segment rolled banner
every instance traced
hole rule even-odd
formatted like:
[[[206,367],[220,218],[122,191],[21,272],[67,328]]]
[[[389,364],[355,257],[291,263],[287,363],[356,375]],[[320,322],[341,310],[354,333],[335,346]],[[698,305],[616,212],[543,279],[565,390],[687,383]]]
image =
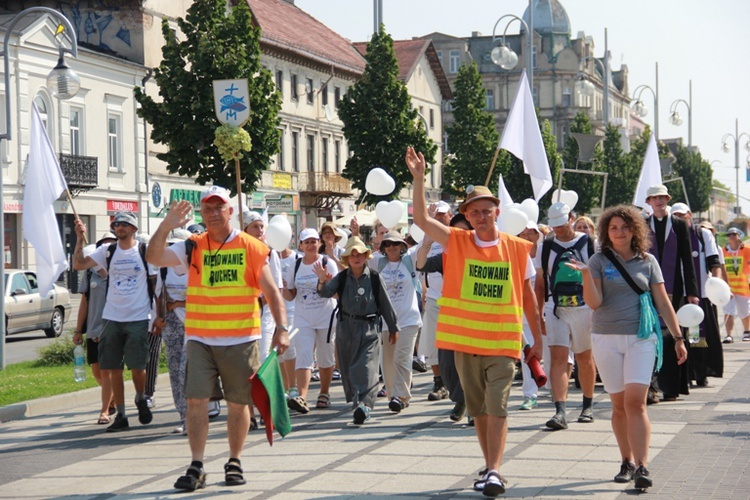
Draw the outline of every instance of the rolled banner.
[[[530,346],[526,345],[523,350],[524,354],[524,359],[528,366],[530,370],[533,379],[534,379],[537,386],[540,387],[544,386],[547,382],[548,378],[545,373],[539,361],[536,357],[529,359],[528,354],[529,356]]]

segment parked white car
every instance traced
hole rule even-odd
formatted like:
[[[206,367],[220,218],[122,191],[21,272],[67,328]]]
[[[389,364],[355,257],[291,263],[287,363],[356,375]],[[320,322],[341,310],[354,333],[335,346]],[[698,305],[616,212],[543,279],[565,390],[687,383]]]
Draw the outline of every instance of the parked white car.
[[[71,309],[69,290],[57,285],[44,297],[40,296],[36,274],[27,270],[5,269],[5,295],[6,335],[43,329],[47,337],[57,337],[62,334],[65,318]]]

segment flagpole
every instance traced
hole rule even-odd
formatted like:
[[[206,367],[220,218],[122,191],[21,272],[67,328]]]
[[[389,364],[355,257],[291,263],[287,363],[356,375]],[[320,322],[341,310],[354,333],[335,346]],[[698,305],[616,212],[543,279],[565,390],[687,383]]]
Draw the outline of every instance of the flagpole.
[[[65,193],[68,200],[68,202],[73,212],[75,220],[80,220],[79,216],[76,209],[74,205],[72,196],[69,190],[66,185]],[[85,233],[82,235],[83,239],[84,245],[88,245],[88,240],[86,235]]]
[[[241,184],[240,163],[239,158],[235,158],[235,169],[237,189],[238,203],[238,211],[239,217],[240,231],[244,231],[243,209],[242,204],[242,188]]]
[[[501,148],[498,146],[495,151],[488,174],[486,179],[485,186],[489,186],[490,179],[493,171]]]

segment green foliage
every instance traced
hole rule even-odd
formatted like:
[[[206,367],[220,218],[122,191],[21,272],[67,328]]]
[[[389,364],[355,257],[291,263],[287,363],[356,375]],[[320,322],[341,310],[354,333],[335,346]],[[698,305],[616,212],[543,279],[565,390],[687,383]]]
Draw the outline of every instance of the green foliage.
[[[469,65],[463,65],[459,70],[453,95],[453,109],[454,123],[447,128],[449,154],[443,173],[443,191],[454,195],[463,194],[466,185],[481,185],[485,184],[494,153],[499,141],[499,135],[495,129],[493,116],[485,110],[485,98],[486,92],[475,61]],[[493,180],[490,188],[496,193],[498,175],[493,175]]]
[[[423,153],[427,163],[434,163],[437,147],[428,137],[422,121],[418,116],[418,111],[411,108],[411,99],[405,85],[398,77],[398,66],[391,37],[382,26],[380,33],[374,34],[365,52],[366,68],[363,76],[338,103],[339,115],[344,125],[343,131],[348,143],[351,156],[347,161],[342,175],[353,182],[353,187],[365,194],[365,182],[367,174],[373,167],[382,167],[395,181],[396,187],[392,194],[385,196],[376,196],[366,193],[365,200],[369,203],[398,197],[400,192],[412,179],[404,160],[407,147],[412,146]]]
[[[227,16],[225,0],[195,0],[188,10],[186,17],[177,20],[184,41],[176,39],[166,19],[162,22],[162,31],[165,41],[162,51],[163,60],[153,74],[162,100],[158,103],[136,86],[134,90],[135,98],[141,106],[137,113],[152,126],[151,136],[154,141],[168,146],[168,152],[158,154],[157,158],[166,162],[168,172],[196,178],[199,184],[213,183],[224,186],[235,192],[234,164],[226,164],[214,143],[214,131],[219,125],[214,110],[212,80],[248,78],[250,119],[242,128],[250,134],[253,148],[240,162],[243,192],[253,191],[279,147],[280,132],[277,127],[280,121],[278,114],[281,104],[271,73],[260,65],[260,29],[253,26],[250,10],[245,2],[238,2]]]
[[[613,206],[619,204],[632,204],[648,142],[651,132],[647,125],[642,135],[631,143],[631,150],[629,154],[624,154],[621,146],[619,130],[613,126],[609,126],[606,132],[601,160],[603,170],[609,173],[607,181],[606,200],[606,206]]]
[[[590,213],[591,209],[601,203],[602,187],[602,177],[594,175],[566,172],[563,177],[563,189],[575,191],[578,195],[578,202],[575,208],[576,212],[581,214]],[[578,163],[579,148],[577,141],[571,134],[566,139],[562,155],[564,162],[565,168],[597,171],[601,169],[601,154],[595,163]],[[593,130],[588,115],[581,111],[574,118],[570,125],[570,133],[591,134]],[[558,181],[555,177],[555,188]],[[601,151],[600,146],[597,151]]]
[[[682,177],[686,188],[691,210],[694,214],[707,211],[710,205],[710,197],[712,185],[712,170],[709,162],[703,159],[700,153],[696,151],[690,151],[687,147],[679,146],[677,150],[676,161],[672,166],[673,170],[677,177]],[[672,202],[687,202],[681,189],[674,191],[680,195],[673,195]]]
[[[38,349],[39,358],[34,362],[36,367],[68,365],[74,362],[73,350],[75,346],[72,341],[72,337],[67,335],[61,335],[52,342]]]

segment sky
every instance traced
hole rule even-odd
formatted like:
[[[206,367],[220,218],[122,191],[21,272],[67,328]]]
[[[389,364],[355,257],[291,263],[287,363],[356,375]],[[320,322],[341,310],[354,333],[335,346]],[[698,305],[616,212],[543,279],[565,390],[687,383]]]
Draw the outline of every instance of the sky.
[[[594,39],[596,56],[604,56],[604,29],[608,29],[608,43],[613,70],[627,64],[631,92],[641,83],[656,88],[655,65],[659,64],[659,135],[661,139],[681,137],[687,145],[688,130],[687,107],[680,103],[677,108],[684,121],[678,128],[669,122],[670,104],[679,99],[689,100],[689,83],[692,79],[692,142],[714,169],[714,177],[736,192],[734,140],[730,138],[730,153],[721,152],[722,139],[725,134],[735,135],[735,119],[739,119],[739,133],[744,135],[740,144],[740,195],[750,199],[750,184],[746,182],[746,169],[750,154],[743,146],[750,136],[750,36],[747,23],[750,18],[750,0],[634,0],[560,0],[568,15],[573,39],[582,31]],[[496,21],[506,13],[522,17],[529,0],[383,0],[383,16],[386,29],[395,39],[409,39],[435,32],[468,38],[474,30],[490,36]],[[366,41],[371,38],[373,26],[373,0],[296,0],[295,4],[341,35],[353,41]],[[654,128],[654,104],[652,94],[645,90],[642,99],[650,110],[644,120]],[[750,213],[750,200],[741,200],[744,214]],[[518,21],[508,28],[508,34],[518,34]]]

